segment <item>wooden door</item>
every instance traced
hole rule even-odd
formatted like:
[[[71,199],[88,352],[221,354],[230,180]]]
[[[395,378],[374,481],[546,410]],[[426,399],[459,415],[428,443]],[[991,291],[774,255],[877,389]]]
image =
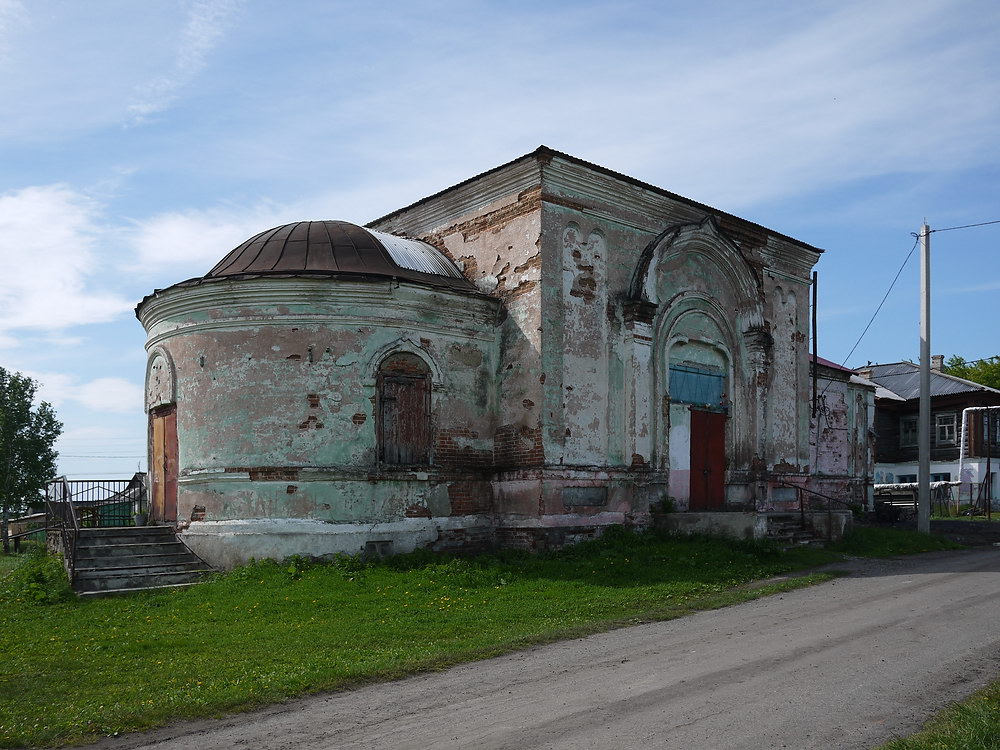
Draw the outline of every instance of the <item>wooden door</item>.
[[[431,435],[429,414],[430,398],[429,380],[423,377],[385,376],[381,379],[380,396],[380,421],[381,458],[386,464],[403,465],[421,465],[429,463]]]
[[[161,522],[173,522],[177,520],[177,452],[176,407],[171,406],[150,412],[150,467],[151,485],[150,516],[151,520]]]
[[[690,501],[690,511],[711,511],[720,510],[724,507],[725,439],[726,414],[722,413],[690,409],[691,420]]]

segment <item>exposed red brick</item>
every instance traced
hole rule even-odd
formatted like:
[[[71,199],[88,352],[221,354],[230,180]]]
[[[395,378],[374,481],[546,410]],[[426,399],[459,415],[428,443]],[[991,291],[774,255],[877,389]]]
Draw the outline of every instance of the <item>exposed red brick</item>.
[[[544,464],[544,453],[542,443],[542,429],[540,424],[535,427],[512,425],[501,426],[496,433],[494,443],[494,462],[497,467],[514,467],[539,466]]]
[[[367,419],[367,414],[359,412],[352,415],[352,422],[356,425],[361,425],[365,423]]]
[[[489,512],[491,505],[491,492],[488,482],[482,481],[456,481],[448,485],[449,498],[451,505],[451,515],[456,516],[484,513]]]
[[[296,467],[227,467],[224,471],[234,473],[243,472],[247,472],[251,481],[299,481],[299,469]]]
[[[479,449],[467,445],[461,446],[455,443],[455,438],[478,439],[480,434],[463,426],[453,428],[440,428],[437,432],[434,453],[434,463],[440,466],[459,468],[486,468],[493,465],[493,453],[489,448]]]

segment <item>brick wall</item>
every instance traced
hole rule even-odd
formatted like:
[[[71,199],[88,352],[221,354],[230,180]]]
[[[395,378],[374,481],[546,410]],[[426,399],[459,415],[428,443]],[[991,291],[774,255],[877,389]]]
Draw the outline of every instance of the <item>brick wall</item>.
[[[544,464],[544,455],[541,425],[534,427],[511,425],[503,425],[496,432],[494,447],[494,459],[496,467],[511,467],[540,466]]]
[[[490,512],[492,508],[491,495],[491,489],[489,483],[485,481],[458,481],[448,484],[448,491],[452,516],[470,515]]]
[[[456,439],[478,440],[479,436],[478,432],[464,427],[457,428],[440,428],[437,432],[434,454],[434,464],[444,467],[489,468],[493,463],[493,456],[492,451],[484,449],[477,449],[467,445],[459,445]]]
[[[237,473],[244,472],[248,473],[251,481],[299,481],[299,469],[295,467],[225,467],[226,473]]]

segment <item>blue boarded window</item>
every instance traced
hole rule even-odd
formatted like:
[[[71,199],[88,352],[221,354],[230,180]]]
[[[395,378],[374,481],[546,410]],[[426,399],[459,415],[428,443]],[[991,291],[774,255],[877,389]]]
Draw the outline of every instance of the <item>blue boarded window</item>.
[[[728,405],[725,401],[725,376],[718,371],[686,365],[671,365],[669,369],[670,373],[669,392],[671,402],[685,403],[717,409],[723,409]]]

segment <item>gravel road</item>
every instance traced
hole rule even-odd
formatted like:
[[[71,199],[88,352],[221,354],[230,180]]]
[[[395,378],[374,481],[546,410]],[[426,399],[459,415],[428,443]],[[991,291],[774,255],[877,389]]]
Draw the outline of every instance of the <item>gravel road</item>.
[[[1000,676],[1000,548],[882,561],[858,560],[836,566],[852,575],[817,586],[664,623],[652,623],[546,646],[396,682],[309,698],[219,720],[185,723],[145,733],[103,740],[95,746],[104,750],[143,748],[174,750],[333,748],[449,749],[454,748],[707,748],[869,748],[895,736],[909,734],[936,711]]]

